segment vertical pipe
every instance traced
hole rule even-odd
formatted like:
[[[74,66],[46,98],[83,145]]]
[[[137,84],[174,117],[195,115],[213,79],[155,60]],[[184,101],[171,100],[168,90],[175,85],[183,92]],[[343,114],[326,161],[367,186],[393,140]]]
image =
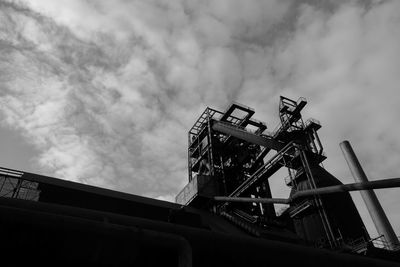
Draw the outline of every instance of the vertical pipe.
[[[373,190],[362,190],[360,192],[363,199],[366,205],[372,219],[379,234],[384,236],[388,244],[388,248],[392,250],[400,245],[399,241],[382,207],[379,202],[375,193]],[[340,146],[349,167],[353,177],[356,182],[368,182],[368,179],[362,168],[360,163],[357,158],[349,142],[347,140],[340,143]]]
[[[333,233],[330,223],[321,199],[320,196],[316,195],[315,194],[314,198],[317,204],[318,210],[318,212],[321,218],[324,229],[328,239],[329,245],[330,243],[331,248],[333,248],[337,246],[334,234]],[[304,166],[304,170],[309,181],[310,185],[312,189],[316,189],[317,187],[311,170],[304,150],[300,149],[300,156]]]
[[[191,134],[189,130],[188,137],[188,171],[189,183],[192,180],[191,161],[192,160],[190,150],[191,145],[192,141],[191,138]]]
[[[210,175],[213,176],[215,175],[214,170],[213,152],[212,141],[212,137],[210,121],[210,117],[211,117],[209,108],[207,107],[207,120],[208,136],[207,134],[208,142],[208,151],[210,170]]]

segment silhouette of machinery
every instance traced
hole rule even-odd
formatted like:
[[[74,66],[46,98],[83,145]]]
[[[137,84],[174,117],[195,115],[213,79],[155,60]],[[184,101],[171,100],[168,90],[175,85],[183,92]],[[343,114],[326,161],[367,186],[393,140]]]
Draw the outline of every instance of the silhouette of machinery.
[[[279,106],[280,125],[272,132],[266,132],[266,124],[253,118],[255,110],[235,102],[223,112],[210,108],[206,108],[189,132],[188,166],[189,172],[189,184],[175,197],[178,203],[212,211],[243,227],[250,233],[281,239],[288,238],[300,240],[318,247],[335,248],[351,247],[363,240],[370,239],[351,197],[347,192],[320,196],[318,195],[301,198],[291,203],[289,208],[277,217],[273,203],[239,203],[217,202],[210,200],[214,196],[265,198],[272,198],[268,179],[281,168],[288,169],[288,175],[285,179],[286,185],[291,187],[292,194],[298,191],[342,184],[341,182],[323,168],[321,163],[326,159],[320,139],[317,132],[322,126],[315,119],[303,120],[301,112],[307,103],[303,97],[296,101],[281,96]]]

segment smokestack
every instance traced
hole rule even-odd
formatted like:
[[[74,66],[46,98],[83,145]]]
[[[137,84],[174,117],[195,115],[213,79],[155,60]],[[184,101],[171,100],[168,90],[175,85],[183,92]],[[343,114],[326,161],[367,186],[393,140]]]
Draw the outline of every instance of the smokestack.
[[[376,193],[372,190],[362,190],[360,192],[363,199],[366,205],[372,219],[379,234],[379,235],[383,235],[388,244],[388,248],[392,250],[398,246],[400,246],[400,243],[385,213],[377,198]],[[368,182],[367,177],[362,168],[348,140],[341,142],[340,146],[349,167],[353,177],[356,182]]]

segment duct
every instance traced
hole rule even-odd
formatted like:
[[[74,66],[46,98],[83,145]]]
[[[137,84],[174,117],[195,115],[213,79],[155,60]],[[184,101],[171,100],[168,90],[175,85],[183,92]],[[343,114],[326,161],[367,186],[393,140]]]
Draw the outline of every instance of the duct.
[[[337,193],[344,192],[364,190],[374,189],[389,188],[400,187],[400,178],[394,178],[390,179],[387,179],[367,182],[347,184],[331,186],[320,188],[308,190],[299,191],[293,194],[291,198],[286,199],[280,198],[254,198],[236,197],[232,197],[216,196],[212,198],[216,201],[237,202],[267,203],[286,204],[290,204],[294,200],[298,198],[317,195]]]
[[[230,197],[220,196],[216,196],[212,199],[216,201],[227,202],[234,202],[253,203],[264,203],[283,204],[288,204],[290,203],[290,199],[278,198],[257,198],[237,197]]]

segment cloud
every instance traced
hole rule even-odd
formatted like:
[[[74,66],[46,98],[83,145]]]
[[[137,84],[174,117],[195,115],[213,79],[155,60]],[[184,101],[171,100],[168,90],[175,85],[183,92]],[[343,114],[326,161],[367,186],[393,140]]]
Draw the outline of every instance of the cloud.
[[[274,65],[288,91],[300,93],[311,98],[310,112],[317,114],[320,120],[331,122],[320,132],[334,142],[328,142],[327,149],[333,150],[329,144],[335,145],[344,138],[352,139],[360,149],[360,154],[364,155],[365,165],[370,166],[373,177],[395,175],[395,163],[387,157],[388,161],[378,160],[377,155],[386,157],[388,149],[393,152],[388,155],[395,155],[400,146],[396,140],[399,127],[393,124],[400,110],[396,102],[398,92],[400,52],[398,48],[400,43],[399,33],[399,16],[397,12],[400,8],[398,2],[386,2],[373,5],[366,9],[350,3],[340,6],[335,13],[330,14],[310,6],[302,6],[302,14],[297,21],[297,29],[285,47],[280,52],[275,54]]]
[[[10,2],[3,2],[3,14],[10,14],[4,22],[10,29],[4,33],[4,42],[13,42],[12,53],[6,56],[15,75],[2,84],[9,89],[1,98],[3,120],[22,132],[42,152],[37,161],[43,172],[63,178],[146,195],[169,194],[178,191],[186,179],[186,133],[197,115],[207,105],[224,105],[236,96],[242,82],[242,68],[236,48],[224,47],[243,34],[249,38],[253,38],[247,28],[252,25],[259,32],[263,22],[251,16],[254,7],[242,14],[243,5],[238,1],[233,6],[223,1],[206,3],[199,11],[197,3],[143,2],[122,3],[70,1],[62,3],[62,9],[52,1],[29,1],[28,7]],[[279,12],[286,6],[273,2],[267,5],[255,0],[254,4],[269,12],[268,7],[279,6]],[[226,36],[224,43],[212,42],[218,34]],[[206,26],[212,23],[219,24],[222,28],[216,32]],[[262,20],[263,10],[256,15]]]
[[[277,40],[271,53],[261,54],[264,62],[269,61],[267,70],[259,73],[246,82],[239,98],[244,99],[271,114],[270,110],[262,107],[264,100],[270,95],[275,102],[279,94],[295,97],[304,96],[311,102],[305,113],[317,117],[323,124],[320,134],[328,157],[325,166],[344,182],[353,182],[338,145],[342,141],[349,138],[371,180],[393,177],[398,177],[398,165],[400,146],[397,136],[400,128],[395,122],[400,109],[397,103],[400,78],[399,74],[400,60],[399,3],[395,1],[383,1],[364,6],[352,2],[339,4],[332,10],[305,4],[299,6],[298,18],[295,22],[293,31],[283,39]],[[396,231],[400,232],[396,207],[393,203],[393,199],[398,199],[393,190],[383,190],[377,192],[383,203],[387,203],[388,216],[395,222]],[[283,88],[274,93],[255,89],[260,86],[259,80],[276,88]],[[362,207],[363,218],[368,218],[367,212],[357,195],[358,204]],[[370,223],[368,227],[370,232],[375,232]],[[262,96],[259,101],[255,100],[258,94]]]
[[[233,100],[255,108],[257,117],[273,128],[278,122],[277,111],[279,94],[294,98],[305,96],[310,103],[304,114],[322,120],[321,138],[328,156],[325,166],[344,182],[352,182],[338,145],[341,140],[350,139],[371,179],[395,177],[400,147],[397,141],[399,126],[395,124],[399,108],[397,102],[400,64],[399,35],[399,3],[394,1],[372,1],[365,3],[350,1],[329,1],[319,4],[309,1],[201,1],[81,1],[77,0],[59,1],[32,0],[25,3],[0,1],[0,113],[2,124],[17,130],[40,151],[36,161],[38,172],[62,178],[147,196],[169,200],[185,185],[187,178],[187,131],[206,106],[223,109]],[[396,214],[391,198],[397,198],[392,194],[378,195]]]

